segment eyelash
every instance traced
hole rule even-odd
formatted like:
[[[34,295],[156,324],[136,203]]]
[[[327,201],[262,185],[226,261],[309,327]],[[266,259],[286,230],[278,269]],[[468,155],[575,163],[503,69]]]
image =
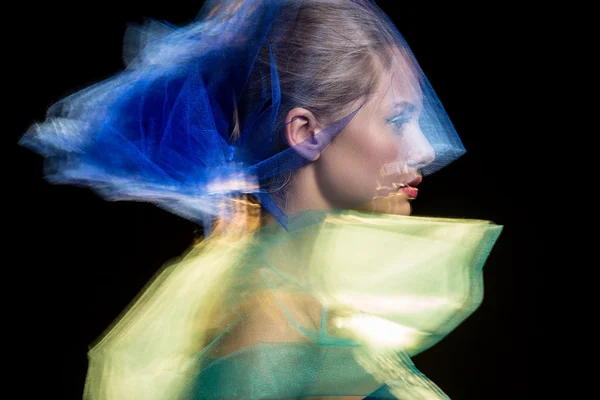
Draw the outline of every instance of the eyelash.
[[[404,115],[401,114],[389,119],[388,118],[388,123],[392,124],[396,129],[401,130],[403,126],[407,124],[412,120],[412,116]]]

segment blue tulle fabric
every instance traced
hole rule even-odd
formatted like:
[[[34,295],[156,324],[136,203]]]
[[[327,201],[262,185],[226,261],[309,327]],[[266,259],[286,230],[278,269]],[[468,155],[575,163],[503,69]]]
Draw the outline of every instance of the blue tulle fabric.
[[[209,228],[215,216],[224,217],[235,210],[232,200],[251,193],[278,222],[239,238],[232,231],[211,235],[176,264],[169,266],[91,350],[85,396],[89,400],[131,398],[150,400],[230,398],[294,398],[316,396],[368,396],[372,398],[447,399],[443,392],[416,369],[409,358],[437,343],[475,310],[483,298],[481,268],[501,229],[486,222],[423,219],[335,210],[286,215],[272,190],[271,183],[306,165],[334,141],[364,108],[366,102],[344,111],[313,138],[290,147],[284,138],[282,114],[290,107],[311,107],[289,100],[280,80],[287,42],[282,39],[298,20],[299,12],[319,0],[207,0],[195,22],[182,28],[156,22],[129,28],[125,40],[124,57],[128,68],[115,76],[64,99],[49,109],[46,121],[32,126],[20,143],[46,157],[46,177],[53,183],[85,185],[109,200],[148,201]],[[423,164],[409,166],[425,175],[435,172],[466,152],[444,109],[401,35],[371,0],[347,0],[348,7],[363,7],[380,14],[395,43],[405,58],[407,71],[393,71],[420,95],[418,127],[434,155]]]
[[[46,122],[34,125],[20,143],[46,156],[46,176],[52,182],[90,186],[107,199],[150,201],[174,213],[205,225],[211,217],[223,214],[223,205],[233,194],[252,193],[260,200],[263,207],[285,226],[288,218],[265,189],[264,182],[305,165],[311,157],[300,156],[297,148],[282,147],[281,126],[276,126],[282,99],[277,64],[271,54],[269,65],[256,62],[259,51],[271,51],[281,44],[277,40],[294,19],[303,2],[299,0],[274,1],[262,0],[214,0],[206,2],[197,19],[189,25],[181,28],[155,22],[128,29],[125,45],[126,71],[60,101],[49,110]],[[464,149],[444,110],[424,75],[419,71],[419,82],[423,95],[423,111],[420,118],[420,126],[435,152],[435,160],[422,168],[422,174],[432,173],[461,155]],[[317,153],[335,138],[353,118],[358,108],[320,132],[322,147],[312,151]],[[260,90],[247,93],[248,79],[262,79]],[[245,107],[237,107],[241,99],[249,97]],[[409,49],[398,32],[398,44]],[[231,135],[236,126],[240,135]]]

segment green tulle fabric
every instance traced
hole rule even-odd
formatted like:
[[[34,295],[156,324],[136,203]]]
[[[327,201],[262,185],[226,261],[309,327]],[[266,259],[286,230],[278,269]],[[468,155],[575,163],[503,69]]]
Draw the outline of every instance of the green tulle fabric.
[[[350,211],[308,211],[292,216],[287,231],[276,222],[248,235],[217,235],[210,237],[165,268],[89,353],[89,367],[84,397],[88,399],[275,399],[348,396],[413,399],[447,399],[441,390],[415,368],[410,358],[438,342],[471,314],[483,299],[482,268],[502,228],[487,221],[429,218],[366,214]]]

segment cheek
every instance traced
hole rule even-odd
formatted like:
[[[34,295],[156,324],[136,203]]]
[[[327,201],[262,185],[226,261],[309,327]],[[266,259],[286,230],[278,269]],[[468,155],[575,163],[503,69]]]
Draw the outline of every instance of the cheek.
[[[375,194],[378,184],[381,180],[381,170],[384,165],[398,158],[398,144],[386,126],[374,126],[366,127],[348,131],[346,135],[340,135],[323,154],[320,174],[323,191],[334,204],[346,207],[352,207],[371,200]]]
[[[360,147],[361,151],[358,157],[363,168],[377,174],[376,179],[380,178],[381,169],[384,165],[397,160],[400,155],[400,143],[394,133],[392,128],[384,122],[380,123],[373,123],[361,133],[360,138],[356,140],[356,145]]]
[[[380,167],[388,163],[398,160],[401,154],[401,144],[397,137],[391,132],[391,128],[387,125],[383,125],[378,132],[371,135],[378,138],[374,141],[371,147],[371,155],[373,163],[377,163]]]
[[[371,140],[364,141],[360,153],[357,157],[357,169],[364,171],[365,175],[368,175],[370,183],[375,185],[382,180],[382,169],[384,165],[391,163],[399,157],[399,143],[386,131],[384,126],[381,130],[368,132],[367,136]]]

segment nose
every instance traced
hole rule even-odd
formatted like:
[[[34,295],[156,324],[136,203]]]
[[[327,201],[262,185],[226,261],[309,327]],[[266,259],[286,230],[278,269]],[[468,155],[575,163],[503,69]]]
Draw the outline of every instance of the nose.
[[[408,167],[416,169],[421,169],[431,164],[435,159],[435,151],[428,140],[423,133],[419,126],[415,124],[411,129],[408,129],[403,136],[403,146],[406,150],[406,162]]]

